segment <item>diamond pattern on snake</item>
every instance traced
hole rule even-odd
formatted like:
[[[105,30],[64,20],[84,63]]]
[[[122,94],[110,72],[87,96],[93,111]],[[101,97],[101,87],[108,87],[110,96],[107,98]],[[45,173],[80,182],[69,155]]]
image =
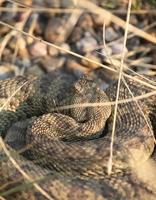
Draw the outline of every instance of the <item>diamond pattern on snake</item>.
[[[22,176],[10,159],[6,155],[5,149],[1,147],[0,152],[1,181],[0,194],[7,199],[45,199],[74,200],[83,199],[88,200],[92,199],[101,200],[133,199],[145,200],[149,199],[154,200],[156,196],[156,179],[150,178],[150,174],[144,177],[142,170],[146,163],[153,163],[145,171],[150,171],[153,177],[155,174],[155,170],[154,151],[155,143],[154,138],[155,108],[155,96],[136,101],[128,101],[118,105],[115,135],[113,149],[113,155],[112,172],[109,176],[107,171],[110,154],[110,147],[112,128],[114,113],[114,105],[107,103],[116,99],[117,82],[113,83],[104,91],[98,87],[94,80],[85,75],[78,80],[75,80],[65,75],[58,76],[54,78],[50,75],[46,75],[41,77],[29,77],[19,76],[0,81],[0,104],[1,108],[0,117],[0,134],[6,147],[11,154],[13,158],[23,171],[37,183],[49,196],[39,192],[31,181]],[[125,79],[135,97],[152,91],[152,89],[127,78]],[[122,81],[120,89],[120,96],[119,100],[133,98]],[[138,103],[144,112],[144,117],[138,107]]]

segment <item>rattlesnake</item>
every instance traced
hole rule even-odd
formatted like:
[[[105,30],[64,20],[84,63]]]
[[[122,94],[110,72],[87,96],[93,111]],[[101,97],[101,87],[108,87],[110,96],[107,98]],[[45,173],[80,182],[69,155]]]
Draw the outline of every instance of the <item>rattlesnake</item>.
[[[156,194],[156,188],[152,188],[139,179],[132,169],[142,165],[152,154],[154,147],[154,136],[152,124],[153,124],[155,104],[154,97],[143,101],[138,102],[145,113],[144,117],[135,101],[133,101],[119,105],[116,123],[116,127],[113,156],[113,165],[111,177],[107,173],[107,169],[110,152],[111,132],[113,120],[113,106],[99,104],[102,103],[115,100],[116,95],[117,83],[115,83],[104,92],[89,78],[85,76],[76,81],[66,76],[59,76],[53,79],[49,74],[40,78],[20,76],[0,81],[0,104],[2,108],[0,114],[0,132],[8,148],[17,151],[24,149],[21,153],[17,160],[23,169],[36,178],[39,175],[44,176],[45,172],[50,178],[40,185],[55,199],[94,199],[153,199]],[[9,175],[3,173],[2,180],[15,179],[20,176],[16,170],[11,166],[10,161],[1,162],[2,172],[7,171]],[[126,80],[135,97],[151,90],[130,80]],[[120,89],[120,99],[131,98],[131,94],[122,82]],[[82,104],[85,103],[98,103],[98,105],[91,107],[79,106],[66,109],[59,109],[59,107],[67,106],[73,104]],[[43,199],[32,190],[30,193],[36,199]],[[1,150],[1,157],[4,158],[4,152]],[[144,197],[140,197],[143,192]]]

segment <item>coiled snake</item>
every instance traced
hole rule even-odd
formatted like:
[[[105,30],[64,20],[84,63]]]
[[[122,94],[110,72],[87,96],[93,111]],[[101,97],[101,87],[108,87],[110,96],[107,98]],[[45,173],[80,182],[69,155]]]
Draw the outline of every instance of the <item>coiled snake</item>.
[[[154,140],[153,125],[155,118],[154,112],[155,106],[154,96],[146,100],[132,101],[118,105],[118,109],[114,145],[112,175],[107,175],[107,169],[110,152],[111,132],[113,120],[113,107],[106,103],[106,102],[115,100],[116,95],[117,83],[115,83],[104,92],[89,78],[85,76],[76,81],[66,76],[59,76],[54,79],[49,74],[40,78],[26,77],[20,76],[0,81],[0,104],[1,108],[0,117],[0,131],[3,139],[8,148],[16,152],[20,151],[20,155],[16,160],[24,171],[25,171],[36,180],[40,177],[44,179],[38,184],[49,194],[51,199],[150,199],[154,199],[156,192],[156,188],[153,188],[139,179],[132,169],[142,165],[149,159],[154,149]],[[9,160],[5,160],[3,150],[1,150],[1,158],[3,158],[1,163],[2,181],[16,180],[21,176],[11,164]],[[28,189],[14,192],[12,196],[8,195],[8,199],[17,198],[25,199],[29,196],[33,199],[46,199],[45,195],[41,196],[36,190]],[[127,82],[134,96],[141,95],[152,90],[144,86],[135,83],[135,81],[126,79]],[[120,99],[125,99],[132,97],[127,87],[122,83],[120,89]],[[138,106],[138,105],[146,112],[144,117]],[[2,195],[7,196],[2,189]],[[89,103],[95,103],[94,107]],[[74,107],[67,105],[76,105]]]

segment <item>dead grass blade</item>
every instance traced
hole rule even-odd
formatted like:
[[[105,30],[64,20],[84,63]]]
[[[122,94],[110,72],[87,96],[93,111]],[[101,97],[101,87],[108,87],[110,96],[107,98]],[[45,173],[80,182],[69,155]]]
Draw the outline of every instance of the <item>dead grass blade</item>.
[[[34,36],[27,33],[12,26],[4,22],[0,21],[0,25],[1,24],[5,26],[9,27],[9,28],[21,33],[22,34],[31,38],[37,41],[39,41],[47,45],[52,46],[57,49],[65,52],[69,54],[85,60],[89,62],[97,64],[98,66],[103,68],[107,69],[116,73],[118,73],[118,71],[106,65],[102,64],[98,62],[83,56],[74,52],[70,51],[66,49],[53,44],[53,43],[48,42]],[[144,81],[139,79],[136,77],[134,77],[125,73],[123,73],[124,76],[135,81],[144,85],[152,89],[156,89],[156,86],[154,86]]]
[[[103,106],[109,106],[109,105],[113,106],[115,105],[115,101],[111,101],[111,102],[95,103],[89,103],[75,104],[63,106],[57,107],[58,108],[51,110],[53,111],[57,111],[62,110],[75,108],[82,107],[88,107]],[[148,93],[141,95],[133,97],[135,98],[130,98],[119,100],[118,99],[118,104],[122,104],[127,103],[134,101],[142,100],[150,97],[156,95],[156,90],[155,90],[151,92],[148,92]]]
[[[22,89],[23,86],[24,88],[24,84],[25,86],[28,82],[27,81],[23,84],[14,92],[13,93],[6,101],[3,105],[3,106],[0,107],[0,111],[2,111],[4,108],[5,110],[5,108],[10,101],[16,94],[16,93]]]
[[[25,8],[31,8],[31,6],[25,3],[23,3],[17,0],[6,0],[12,3],[15,3]]]
[[[33,182],[33,186],[47,199],[51,200],[55,200],[45,191],[36,183],[34,181],[26,172],[24,172],[15,160],[15,158],[14,160],[10,153],[7,149],[6,146],[1,137],[0,138],[0,144],[6,155],[9,159],[15,168],[21,173],[24,178],[30,182]]]
[[[125,54],[126,44],[128,32],[129,22],[130,18],[130,14],[131,8],[132,0],[129,0],[127,15],[125,30],[124,39],[123,48],[121,58],[121,63],[119,71],[118,85],[117,86],[116,98],[114,111],[114,115],[112,129],[111,139],[110,148],[110,155],[108,163],[108,174],[110,175],[112,171],[113,152],[113,147],[115,134],[116,122],[117,116],[118,102],[120,90],[121,80],[123,71],[123,67]]]
[[[103,16],[103,18],[111,21],[119,26],[124,29],[125,27],[125,23],[126,25],[125,21],[114,15],[110,12],[98,6],[97,6],[93,3],[87,0],[81,0],[78,2],[78,6],[81,8],[88,10],[93,13]],[[129,26],[129,31],[134,33],[136,35],[140,36],[140,37],[145,39],[151,42],[156,43],[156,37],[153,36],[132,25],[130,23]]]
[[[7,200],[1,196],[0,195],[0,200]]]
[[[125,79],[124,78],[122,79],[129,92],[132,97],[132,98],[136,104],[140,112],[144,118],[145,121],[150,131],[150,133],[153,137],[155,140],[155,137],[153,133],[153,131],[150,124],[149,123],[146,116],[143,111],[140,105],[136,99],[135,101],[135,98],[127,83]]]
[[[4,49],[9,41],[10,40],[12,39],[10,38],[17,36],[17,31],[14,30],[16,29],[12,29],[12,31],[7,34],[2,41],[0,47],[0,60]],[[27,21],[29,16],[30,16],[31,11],[30,10],[27,10],[26,14],[25,12],[25,19],[21,22],[16,24],[15,27],[19,30],[23,30],[24,26]]]

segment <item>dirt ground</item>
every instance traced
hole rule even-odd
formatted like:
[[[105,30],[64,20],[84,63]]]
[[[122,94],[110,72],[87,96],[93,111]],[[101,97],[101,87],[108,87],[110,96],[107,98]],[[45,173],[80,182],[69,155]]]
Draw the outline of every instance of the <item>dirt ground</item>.
[[[0,17],[1,22],[0,27],[0,79],[4,79],[15,75],[24,74],[29,74],[40,75],[46,73],[57,71],[60,73],[69,73],[78,78],[85,73],[96,78],[101,86],[105,88],[105,83],[118,78],[117,73],[112,70],[119,71],[121,55],[123,48],[123,42],[128,1],[124,0],[115,1],[91,0],[88,4],[82,3],[85,1],[63,0],[49,0],[43,1],[35,0],[13,1],[7,1],[1,0],[0,3],[1,8]],[[151,0],[147,1],[134,0],[132,4],[130,20],[131,25],[126,44],[124,64],[124,72],[132,74],[134,71],[141,74],[155,75],[156,63],[156,59],[155,55],[156,49],[155,45],[156,41],[156,34],[155,30],[156,24],[155,20],[156,18],[156,2]]]

